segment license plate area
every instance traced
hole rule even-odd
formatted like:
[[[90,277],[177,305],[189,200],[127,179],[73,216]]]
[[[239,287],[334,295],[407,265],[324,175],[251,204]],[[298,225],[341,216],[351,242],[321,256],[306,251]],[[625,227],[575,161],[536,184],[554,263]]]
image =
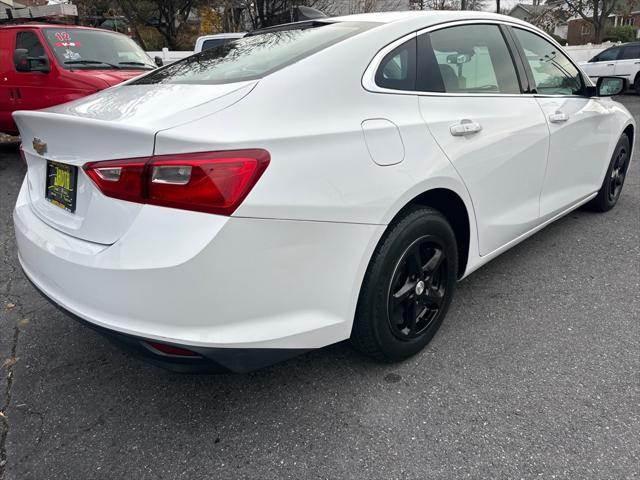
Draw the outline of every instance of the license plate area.
[[[53,204],[71,213],[75,213],[76,205],[77,179],[77,173],[78,167],[48,160],[47,162],[45,198]]]

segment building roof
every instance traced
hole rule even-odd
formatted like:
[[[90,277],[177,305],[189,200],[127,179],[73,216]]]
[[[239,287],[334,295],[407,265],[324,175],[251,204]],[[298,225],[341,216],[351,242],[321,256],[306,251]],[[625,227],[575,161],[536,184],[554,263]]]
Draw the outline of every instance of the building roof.
[[[14,2],[10,2],[6,0],[0,0],[0,7],[3,8],[12,8],[14,9],[23,8],[27,7],[23,4],[18,2],[12,1]]]
[[[518,8],[524,9],[528,14],[536,15],[544,12],[553,8],[549,5],[543,5],[539,4],[537,5],[521,3],[517,3],[509,12],[509,16],[511,13]]]

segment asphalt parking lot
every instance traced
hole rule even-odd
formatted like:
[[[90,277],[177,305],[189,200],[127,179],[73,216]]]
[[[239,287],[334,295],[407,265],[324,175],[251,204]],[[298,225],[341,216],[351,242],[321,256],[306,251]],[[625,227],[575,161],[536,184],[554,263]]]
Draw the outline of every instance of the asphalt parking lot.
[[[117,350],[101,337],[64,316],[39,296],[23,276],[17,260],[11,213],[24,168],[15,143],[0,143],[0,359],[3,363],[0,390],[0,477],[9,480],[75,479],[285,479],[461,479],[465,478],[622,479],[640,478],[640,163],[636,152],[619,205],[606,215],[577,210],[490,263],[461,283],[454,304],[443,327],[423,353],[400,365],[381,365],[360,356],[345,344],[335,345],[246,376],[175,375],[142,363]],[[630,96],[621,98],[640,122],[640,97]]]

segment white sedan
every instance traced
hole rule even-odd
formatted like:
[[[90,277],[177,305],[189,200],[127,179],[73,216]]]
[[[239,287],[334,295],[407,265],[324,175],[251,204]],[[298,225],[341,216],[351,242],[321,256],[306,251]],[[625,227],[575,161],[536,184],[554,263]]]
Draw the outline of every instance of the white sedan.
[[[610,98],[624,87],[624,79],[603,76],[596,87],[546,33],[513,18],[486,13],[440,11],[369,14],[298,23],[264,30],[193,56],[97,94],[46,110],[15,113],[28,172],[15,206],[14,219],[21,266],[34,285],[60,308],[157,364],[179,370],[204,369],[243,372],[348,338],[361,350],[382,361],[398,361],[417,353],[429,342],[443,322],[459,280],[535,232],[583,204],[603,213],[616,205],[627,173],[636,128],[630,112]]]

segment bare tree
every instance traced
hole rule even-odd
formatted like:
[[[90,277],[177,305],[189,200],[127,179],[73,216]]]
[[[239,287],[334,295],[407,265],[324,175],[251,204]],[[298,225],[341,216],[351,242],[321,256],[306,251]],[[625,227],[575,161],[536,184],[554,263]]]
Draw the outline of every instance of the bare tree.
[[[558,25],[567,21],[570,16],[566,10],[560,7],[554,6],[536,5],[532,8],[527,20],[528,22],[549,33],[553,33],[555,29]]]
[[[376,0],[376,11],[391,11],[406,10],[406,3],[402,0]]]
[[[411,8],[415,10],[456,10],[460,9],[460,4],[459,0],[416,0],[411,2]]]
[[[608,17],[613,13],[617,6],[618,0],[565,0],[566,7],[569,13],[580,16],[583,20],[592,25],[594,32],[594,39],[595,43],[600,43],[606,27]],[[635,2],[637,0],[631,0]]]
[[[485,10],[486,4],[487,2],[484,0],[466,0],[466,8],[460,8],[463,10],[467,10],[478,11]]]
[[[169,48],[174,49],[179,49],[180,38],[181,34],[185,33],[188,28],[189,17],[202,2],[202,0],[117,0],[123,12],[132,24],[136,24],[154,27],[164,38]]]
[[[484,10],[485,0],[413,0],[410,4],[412,10]]]
[[[311,7],[321,11],[326,14],[330,15],[336,6],[333,0],[244,0],[244,4],[249,17],[252,28],[256,29],[296,21],[296,7],[301,6]]]

